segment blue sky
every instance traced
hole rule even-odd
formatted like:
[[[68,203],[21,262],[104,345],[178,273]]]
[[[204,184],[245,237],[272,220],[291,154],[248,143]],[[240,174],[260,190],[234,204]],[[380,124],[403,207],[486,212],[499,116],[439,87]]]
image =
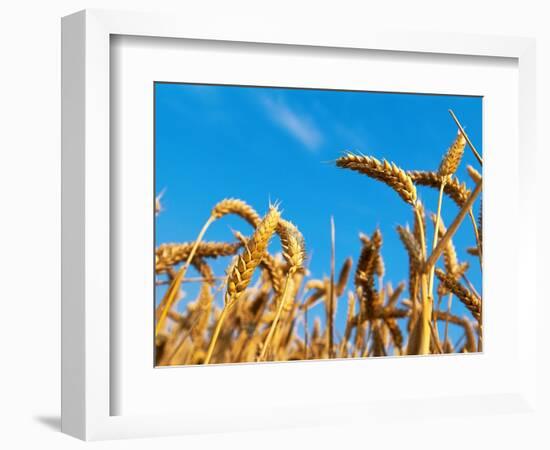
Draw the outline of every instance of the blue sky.
[[[155,83],[155,184],[156,194],[163,192],[163,212],[156,218],[156,243],[193,241],[216,201],[229,197],[242,198],[264,215],[270,202],[280,201],[284,217],[296,224],[304,235],[310,258],[309,267],[313,277],[320,278],[330,272],[330,216],[335,217],[337,270],[349,255],[356,261],[360,250],[358,232],[370,234],[379,226],[384,236],[382,251],[386,264],[386,280],[396,285],[407,276],[407,257],[395,230],[398,224],[413,224],[411,209],[389,187],[356,173],[337,168],[333,161],[348,150],[387,159],[405,169],[437,170],[442,156],[456,136],[456,127],[447,109],[453,109],[479,152],[482,148],[482,98],[476,97],[295,89]],[[470,262],[469,276],[477,289],[481,291],[481,278],[477,261],[465,253],[465,247],[475,245],[470,223],[466,220],[454,239],[460,259]],[[250,235],[251,229],[239,218],[227,217],[215,222],[204,239],[232,241],[232,228]],[[427,211],[436,211],[437,191],[420,187],[418,191]],[[468,163],[481,170],[468,149],[457,175],[471,185],[466,169]],[[445,197],[442,216],[449,225],[458,209]],[[343,324],[346,299],[342,297],[336,324]],[[229,260],[225,260],[212,265],[220,275]],[[464,315],[464,309],[455,301],[454,313]],[[180,306],[195,296],[192,289]],[[274,238],[271,249],[277,252],[278,244]],[[323,309],[311,313],[323,316]],[[157,297],[163,292],[159,287]]]

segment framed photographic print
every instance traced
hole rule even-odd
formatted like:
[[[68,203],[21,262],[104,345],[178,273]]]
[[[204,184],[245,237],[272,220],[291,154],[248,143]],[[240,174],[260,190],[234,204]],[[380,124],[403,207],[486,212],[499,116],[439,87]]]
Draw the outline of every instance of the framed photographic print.
[[[188,84],[156,82],[155,89],[156,301],[155,310],[156,362],[158,366],[437,354],[474,353],[482,350],[481,290],[482,216],[477,183],[481,183],[482,97],[380,92]],[[390,147],[374,156],[335,150],[345,141],[345,148]],[[447,111],[456,110],[469,125],[464,135]],[[443,267],[436,267],[437,256],[430,259],[430,268],[421,269],[438,245]],[[339,169],[355,171],[380,183],[373,184]],[[411,226],[394,224],[399,216],[411,221]],[[471,219],[471,229],[459,226],[464,217]],[[445,237],[447,217],[453,233]],[[431,222],[440,232],[432,237]],[[472,139],[480,144],[465,148]],[[425,170],[404,170],[403,165]],[[418,138],[420,130],[426,130],[426,137]],[[402,275],[392,284],[393,273]],[[265,215],[256,212],[264,204]],[[419,191],[424,186],[433,192]]]
[[[535,238],[528,232],[535,220],[528,169],[533,165],[534,43],[527,39],[381,32],[310,34],[251,23],[237,30],[223,22],[209,27],[164,15],[87,11],[63,18],[63,430],[84,440],[344,423],[388,422],[405,413],[429,420],[435,407],[439,418],[478,415],[534,413],[536,353],[529,349],[535,332],[525,310],[536,305],[536,293],[522,260],[534,252]],[[502,257],[502,236],[525,236],[507,245],[507,259]]]

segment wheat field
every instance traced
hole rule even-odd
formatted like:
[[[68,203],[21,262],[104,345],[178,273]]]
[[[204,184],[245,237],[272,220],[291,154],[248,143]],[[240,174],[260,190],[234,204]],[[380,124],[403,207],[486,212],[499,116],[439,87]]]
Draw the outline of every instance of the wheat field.
[[[403,169],[396,163],[348,151],[332,163],[334,170],[348,171],[350,176],[364,176],[375,180],[393,190],[410,209],[410,217],[395,217],[397,223],[411,222],[413,226],[397,225],[394,230],[406,251],[408,268],[407,280],[386,281],[382,233],[377,227],[357,236],[357,254],[348,255],[337,268],[334,254],[335,228],[332,222],[332,256],[328,276],[319,278],[308,270],[308,239],[300,231],[300,224],[285,216],[283,205],[266,203],[267,212],[262,216],[243,199],[227,198],[215,203],[201,230],[179,243],[160,243],[155,250],[156,283],[167,287],[155,307],[155,364],[161,366],[417,355],[481,352],[483,347],[481,286],[475,287],[469,278],[470,264],[459,260],[453,239],[459,227],[468,227],[474,246],[463,249],[478,260],[477,272],[482,268],[482,209],[474,210],[482,189],[482,159],[455,115],[450,113],[457,126],[457,135],[451,137],[448,149],[441,157],[438,170]],[[255,230],[248,237],[235,230],[232,242],[214,242],[207,239],[209,229],[229,215],[238,216]],[[456,173],[466,150],[474,154],[479,167],[467,166],[468,180],[458,180]],[[424,206],[416,187],[431,188],[438,193],[437,204]],[[179,309],[178,305],[190,284],[199,284],[198,295]],[[216,274],[210,265],[214,259],[227,261],[226,270]],[[346,321],[340,327],[335,319],[336,310],[344,308]],[[445,213],[447,201],[459,207],[456,216]],[[281,251],[275,254],[269,251],[270,241],[278,241]],[[155,215],[162,215],[162,196],[155,201]],[[450,327],[460,329],[460,340],[451,340]],[[466,314],[455,314],[457,302],[465,307]],[[199,276],[189,276],[191,266]]]

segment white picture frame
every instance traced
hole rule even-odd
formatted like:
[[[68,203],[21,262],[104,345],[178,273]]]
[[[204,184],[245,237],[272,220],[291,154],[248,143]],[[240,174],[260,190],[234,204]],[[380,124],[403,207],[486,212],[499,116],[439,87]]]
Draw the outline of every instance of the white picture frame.
[[[235,29],[228,23],[194,23],[192,18],[167,15],[88,10],[65,17],[62,23],[62,174],[62,431],[86,440],[256,429],[287,426],[327,425],[339,420],[346,422],[376,417],[386,420],[403,415],[403,408],[410,414],[430,418],[429,409],[438,408],[438,418],[453,416],[469,417],[473,403],[478,413],[489,415],[510,412],[521,414],[537,414],[541,405],[536,405],[536,352],[533,345],[527,346],[517,355],[518,367],[512,381],[497,392],[476,392],[471,396],[396,397],[386,402],[374,399],[370,404],[364,398],[343,402],[292,404],[279,401],[270,409],[258,409],[253,413],[231,409],[221,401],[213,407],[211,403],[194,414],[189,411],[161,413],[112,414],[114,390],[118,387],[112,378],[112,336],[117,335],[111,316],[110,299],[114,292],[109,280],[112,241],[111,188],[117,176],[110,168],[110,150],[112,143],[110,112],[113,100],[110,89],[111,36],[135,36],[246,43],[295,45],[303,48],[358,49],[398,52],[413,55],[453,55],[508,58],[517,61],[518,87],[518,135],[519,179],[514,188],[524,201],[516,205],[523,218],[519,230],[535,229],[534,186],[528,172],[535,164],[535,45],[533,40],[522,38],[348,30],[344,32],[305,33],[302,29],[280,29],[273,24],[253,23]],[[284,374],[281,365],[268,365],[225,368],[224,376],[237,378],[243,369],[262,377]],[[516,324],[518,340],[534,343],[536,329],[519,309]],[[525,232],[520,246],[513,250],[520,259],[535,261],[536,240],[533,234]],[[330,362],[334,366],[305,364],[310,377],[321,369],[337,374],[336,362]],[[522,299],[522,309],[536,308],[535,286]],[[518,265],[517,279],[529,277],[527,270],[534,271],[533,262],[528,269]],[[352,361],[346,368],[351,372],[360,370],[361,361]],[[388,359],[378,370],[380,375],[396,362]],[[417,364],[433,365],[433,359],[417,360]],[[510,302],[517,304],[517,293],[512,292]],[[395,402],[399,403],[401,411],[395,412]]]

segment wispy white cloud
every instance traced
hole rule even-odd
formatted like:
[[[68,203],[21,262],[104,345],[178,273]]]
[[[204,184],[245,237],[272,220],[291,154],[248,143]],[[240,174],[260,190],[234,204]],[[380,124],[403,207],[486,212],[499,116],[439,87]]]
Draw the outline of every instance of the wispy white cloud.
[[[276,100],[270,97],[262,97],[261,101],[270,119],[283,128],[309,150],[314,151],[318,150],[323,141],[323,135],[310,117],[296,112],[289,107],[285,102],[280,99]]]

